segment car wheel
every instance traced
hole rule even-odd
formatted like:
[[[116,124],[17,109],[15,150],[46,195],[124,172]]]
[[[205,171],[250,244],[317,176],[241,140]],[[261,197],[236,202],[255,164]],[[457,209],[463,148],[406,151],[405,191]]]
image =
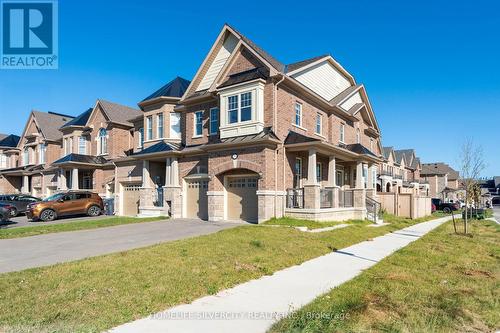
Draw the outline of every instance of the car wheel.
[[[55,211],[51,209],[45,209],[47,210],[43,210],[40,215],[40,220],[44,222],[52,221],[56,219],[57,216]]]
[[[449,212],[450,214],[451,210],[449,207],[445,207],[443,210],[443,212],[448,214]]]
[[[87,213],[88,216],[99,216],[101,213],[101,208],[95,205],[89,207]]]
[[[10,211],[10,216],[12,217],[16,217],[18,214],[18,212],[16,208],[14,207],[12,207]]]

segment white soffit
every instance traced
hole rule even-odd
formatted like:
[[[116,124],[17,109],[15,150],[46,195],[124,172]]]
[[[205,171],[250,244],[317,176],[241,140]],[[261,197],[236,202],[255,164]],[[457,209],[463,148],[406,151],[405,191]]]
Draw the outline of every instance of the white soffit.
[[[211,64],[207,72],[201,81],[196,91],[199,91],[207,89],[211,86],[215,79],[235,48],[238,42],[238,38],[232,34],[229,34],[225,40],[217,55],[214,60]]]
[[[359,103],[363,103],[363,101],[359,93],[360,92],[357,92],[343,103],[341,104],[341,108],[347,111],[348,110],[350,110],[354,105]]]
[[[291,75],[297,80],[316,93],[328,101],[330,100],[346,89],[351,85],[349,80],[327,60],[319,63],[298,73]]]

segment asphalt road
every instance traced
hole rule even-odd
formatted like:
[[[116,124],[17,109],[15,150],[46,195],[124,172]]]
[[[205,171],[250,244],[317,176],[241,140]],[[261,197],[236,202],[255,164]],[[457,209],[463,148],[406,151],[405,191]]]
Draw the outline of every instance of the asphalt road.
[[[0,240],[0,273],[8,272],[72,261],[90,257],[133,249],[170,241],[193,237],[217,232],[217,231],[242,225],[242,223],[226,222],[219,222],[215,223],[189,219],[176,219],[172,220],[123,225],[89,230],[56,233],[29,237]]]
[[[109,218],[113,216],[102,215],[97,217],[79,216],[62,217],[54,221],[46,222],[36,221],[38,222],[29,221],[25,215],[19,215],[19,216],[12,218],[8,221],[4,222],[0,222],[0,229],[5,229],[21,227],[32,226],[48,225],[55,224],[60,224],[76,222],[90,220],[94,220],[106,218]]]

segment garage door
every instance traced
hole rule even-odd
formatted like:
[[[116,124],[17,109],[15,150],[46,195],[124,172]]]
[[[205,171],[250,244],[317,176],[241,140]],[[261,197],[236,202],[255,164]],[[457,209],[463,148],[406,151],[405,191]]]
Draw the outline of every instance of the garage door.
[[[243,220],[253,222],[257,222],[258,210],[257,197],[256,193],[257,187],[257,177],[232,177],[228,179],[227,194],[227,199],[228,219],[233,220]]]
[[[123,215],[130,216],[136,216],[139,212],[140,190],[141,185],[127,185],[129,186],[124,186],[123,191]]]
[[[207,198],[208,184],[208,180],[187,180],[186,183],[187,189],[186,212],[188,218],[197,218],[205,220],[209,219],[208,218],[208,202]]]

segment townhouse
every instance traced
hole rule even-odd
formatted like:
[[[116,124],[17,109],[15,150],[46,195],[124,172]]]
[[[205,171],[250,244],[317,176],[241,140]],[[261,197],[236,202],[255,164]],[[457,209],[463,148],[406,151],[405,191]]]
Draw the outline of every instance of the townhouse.
[[[16,188],[20,188],[20,182],[17,181],[20,179],[11,178],[4,176],[1,172],[8,169],[15,168],[18,166],[18,161],[19,149],[17,148],[20,138],[19,136],[11,134],[12,135],[0,134],[0,193],[13,192]]]
[[[120,203],[118,209],[120,214],[127,214],[131,203],[139,202],[138,207],[131,208],[132,212],[138,211],[143,215],[168,213],[175,217],[200,218],[212,221],[225,220],[243,220],[258,222],[285,215],[321,220],[332,219],[363,218],[367,216],[367,205],[372,208],[376,194],[377,166],[382,160],[379,128],[364,86],[356,82],[353,76],[328,54],[286,65],[277,60],[229,25],[225,25],[191,82],[177,78],[138,104],[144,112],[143,124],[137,118],[135,131],[145,142],[134,147],[134,153],[116,163]],[[134,161],[142,164],[142,177],[126,176],[134,169]]]
[[[416,154],[414,149],[407,149],[395,150],[394,147],[383,147],[383,161],[379,166],[379,180],[377,184],[377,190],[378,192],[413,193],[418,195],[429,196],[429,183],[425,180],[421,179],[420,174],[422,167],[420,159]]]
[[[459,173],[447,164],[442,162],[438,162],[434,163],[422,163],[421,178],[429,183],[429,195],[434,198],[439,198],[446,201],[459,199],[457,195],[460,189],[459,178]]]

